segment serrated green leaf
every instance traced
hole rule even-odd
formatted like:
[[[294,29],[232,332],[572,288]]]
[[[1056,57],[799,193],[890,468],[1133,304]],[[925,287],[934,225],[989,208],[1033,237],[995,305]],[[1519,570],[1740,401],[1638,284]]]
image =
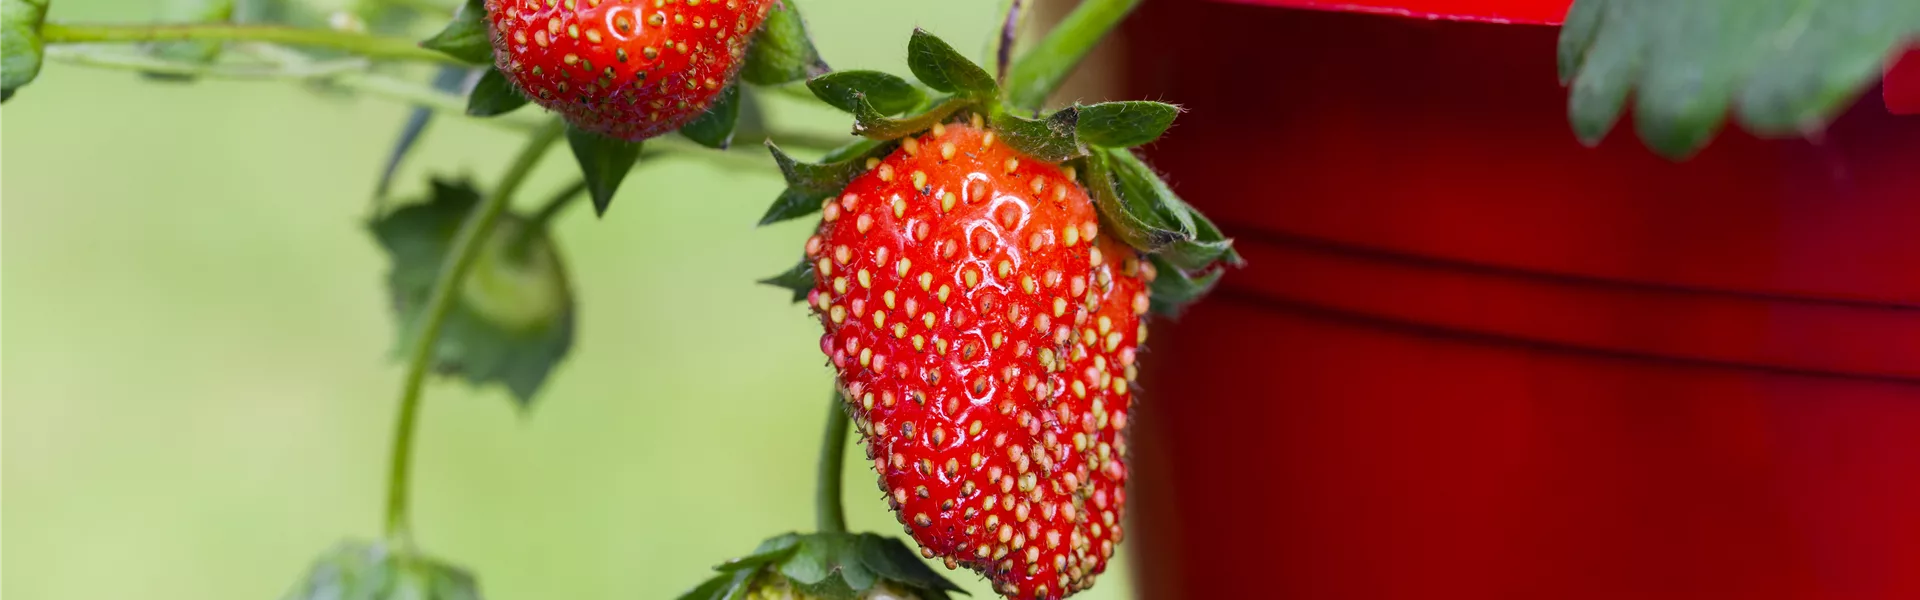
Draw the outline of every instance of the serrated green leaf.
[[[910,70],[925,84],[935,90],[963,96],[976,101],[991,101],[998,96],[998,86],[992,75],[957,51],[943,40],[917,27],[908,44],[908,62]]]
[[[838,193],[846,187],[847,183],[866,170],[865,160],[882,156],[893,148],[893,144],[870,140],[860,140],[828,155],[834,161],[816,164],[801,162],[786,154],[770,141],[766,144],[788,185],[760,220],[759,226],[805,216],[821,209],[821,201]]]
[[[406,554],[377,543],[343,542],[319,557],[309,568],[304,577],[283,596],[284,600],[480,600],[477,586],[471,575],[462,569],[422,556]]]
[[[1079,115],[1077,107],[1069,107],[1056,112],[1044,119],[1027,119],[1003,112],[993,115],[992,124],[1000,139],[1010,147],[1026,155],[1051,163],[1057,163],[1085,155],[1086,151],[1076,134]]]
[[[509,113],[528,104],[530,100],[520,93],[497,68],[488,68],[475,84],[468,97],[467,114],[478,117],[490,117]]]
[[[793,302],[800,302],[805,300],[808,293],[814,286],[814,267],[812,263],[802,258],[795,266],[780,274],[757,281],[759,283],[789,290],[793,293]]]
[[[925,93],[904,79],[891,74],[877,71],[855,70],[833,72],[808,80],[807,85],[814,95],[829,105],[850,113],[858,112],[862,97],[871,107],[873,112],[883,115],[892,115],[914,108],[926,100]]]
[[[641,142],[628,142],[569,127],[567,131],[567,138],[585,179],[597,215],[604,215],[620,184],[631,170],[640,155],[642,147]]]
[[[1212,290],[1224,272],[1217,268],[1196,274],[1181,270],[1164,256],[1153,255],[1148,258],[1156,269],[1157,275],[1149,285],[1150,297],[1150,309],[1157,314],[1170,317],[1178,316],[1183,308]]]
[[[927,566],[921,559],[900,540],[869,533],[864,533],[859,536],[857,552],[863,564],[882,579],[900,582],[917,588],[965,593],[963,589]]]
[[[435,371],[461,377],[478,386],[497,381],[509,388],[521,408],[527,408],[554,367],[570,350],[574,326],[574,303],[564,267],[556,249],[544,232],[529,232],[527,220],[512,214],[503,216],[466,278],[447,317],[434,351]],[[403,207],[369,224],[371,232],[391,258],[388,286],[400,333],[395,348],[409,347],[422,319],[421,310],[430,294],[456,231],[479,201],[479,192],[467,183],[435,180],[430,200]]]
[[[1175,243],[1191,240],[1191,236],[1178,230],[1161,215],[1159,208],[1150,199],[1139,194],[1123,194],[1116,177],[1109,153],[1103,151],[1090,154],[1085,160],[1085,183],[1095,202],[1106,229],[1126,244],[1142,252],[1155,253]]]
[[[1077,125],[1077,133],[1081,141],[1087,144],[1108,147],[1133,147],[1153,141],[1163,134],[1181,111],[1176,105],[1147,101],[1122,101],[1101,103],[1080,107]]]
[[[40,70],[44,56],[43,42],[40,33],[40,28],[45,18],[47,0],[0,0],[0,102],[6,101],[20,88],[31,82]]]
[[[440,32],[421,43],[422,47],[439,51],[460,60],[476,64],[492,63],[492,47],[488,25],[482,0],[467,0],[455,13],[449,23]]]
[[[740,106],[740,87],[737,83],[728,85],[716,96],[706,112],[697,117],[679,130],[682,135],[700,144],[711,148],[724,149],[730,146],[739,114]]]
[[[893,140],[923,131],[940,122],[962,109],[975,104],[971,100],[960,98],[949,98],[941,101],[925,111],[899,118],[888,118],[863,99],[856,97],[854,114],[856,118],[852,134],[876,140]]]
[[[754,35],[747,50],[740,77],[750,83],[765,86],[779,85],[801,80],[828,72],[829,68],[812,44],[802,17],[792,0],[782,0],[774,5],[761,27]]]
[[[1824,125],[1880,73],[1885,61],[1903,44],[1920,37],[1920,2],[1905,0],[1697,0],[1679,3],[1660,0],[1577,0],[1570,10],[1558,47],[1561,78],[1572,82],[1568,114],[1579,140],[1590,145],[1602,140],[1624,111],[1625,98],[1633,96],[1635,128],[1642,140],[1658,153],[1678,161],[1696,153],[1721,128],[1730,110],[1747,130],[1769,136],[1799,135]]]

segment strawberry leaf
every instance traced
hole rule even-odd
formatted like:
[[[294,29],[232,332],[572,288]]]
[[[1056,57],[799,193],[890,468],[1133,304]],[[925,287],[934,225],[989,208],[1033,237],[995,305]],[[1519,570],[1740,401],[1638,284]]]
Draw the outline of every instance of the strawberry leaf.
[[[917,555],[898,539],[871,534],[861,534],[859,538],[859,556],[864,565],[883,579],[901,582],[913,587],[941,591],[964,592],[961,588],[928,567]]]
[[[379,543],[342,542],[316,559],[304,577],[284,596],[284,600],[480,600],[474,578],[464,570],[430,558],[411,554]]]
[[[765,225],[808,215],[821,209],[822,201],[838,193],[855,177],[867,169],[866,163],[869,158],[879,158],[892,149],[893,144],[872,140],[860,140],[829,153],[823,163],[803,163],[786,154],[769,140],[767,146],[786,180],[788,186],[763,216],[758,224]]]
[[[1578,138],[1589,146],[1600,142],[1623,113],[1628,96],[1634,98],[1633,112],[1638,136],[1656,152],[1676,160],[1687,158],[1704,146],[1731,113],[1744,128],[1765,136],[1800,135],[1825,125],[1880,73],[1885,62],[1899,47],[1920,35],[1920,4],[1911,0],[1703,0],[1683,3],[1654,0],[1577,0],[1570,10],[1558,46],[1561,79],[1570,84],[1569,115]]]
[[[421,43],[422,47],[439,51],[460,60],[476,64],[492,63],[492,47],[488,25],[482,0],[467,0],[455,13],[449,23],[439,32]]]
[[[528,232],[529,222],[517,215],[503,215],[462,286],[434,349],[434,368],[440,373],[457,375],[478,386],[497,381],[507,386],[522,409],[530,406],[541,385],[573,344],[574,302],[558,251],[543,231]],[[426,202],[405,206],[368,225],[393,264],[386,278],[392,306],[398,312],[399,338],[396,348],[409,347],[423,316],[420,312],[432,290],[457,229],[480,199],[480,192],[465,182],[434,180],[432,197]]]
[[[682,135],[704,146],[723,150],[730,146],[740,110],[740,90],[738,83],[728,85],[715,98],[707,111],[680,129]]]
[[[598,134],[568,127],[567,138],[581,169],[594,205],[597,215],[604,215],[619,185],[631,170],[641,153],[641,143],[613,139]]]
[[[509,113],[528,104],[529,100],[516,89],[497,68],[488,68],[474,86],[468,97],[467,114],[478,117],[489,117]]]
[[[20,88],[31,82],[37,75],[43,61],[44,52],[40,29],[45,17],[48,0],[0,0],[0,102],[9,99]]]
[[[1052,163],[1062,162],[1085,154],[1085,150],[1080,144],[1076,133],[1079,111],[1074,107],[1069,107],[1056,112],[1044,119],[1027,119],[1002,111],[992,117],[993,128],[1007,145],[1024,154]]]
[[[908,65],[915,76],[928,86],[938,91],[956,94],[978,101],[990,101],[998,95],[998,86],[993,76],[942,40],[924,30],[916,28],[909,42],[908,51]]]
[[[1146,101],[1124,101],[1102,103],[1081,107],[1077,124],[1077,134],[1083,142],[1093,145],[1118,148],[1141,145],[1157,139],[1171,124],[1180,111],[1178,107],[1170,104]]]
[[[757,281],[760,283],[786,289],[793,293],[792,301],[797,303],[806,300],[809,291],[814,287],[814,264],[802,258],[795,266],[780,274]]]
[[[871,105],[873,112],[883,115],[892,115],[914,108],[926,100],[925,93],[904,79],[891,74],[877,71],[854,70],[833,72],[808,80],[807,85],[814,95],[826,103],[849,113],[859,112],[859,103],[862,98]]]
[[[1224,271],[1217,268],[1196,274],[1180,269],[1164,256],[1154,255],[1148,258],[1155,267],[1157,275],[1149,285],[1150,299],[1150,309],[1157,314],[1170,317],[1178,316],[1183,307],[1208,293],[1217,283]]]
[[[865,99],[855,97],[855,121],[852,134],[878,140],[892,140],[926,130],[934,124],[942,121],[956,112],[973,104],[971,100],[960,98],[947,98],[925,111],[909,116],[898,118],[891,118],[884,115]]]
[[[1243,261],[1232,249],[1232,241],[1224,237],[1212,223],[1177,196],[1157,173],[1128,149],[1100,149],[1099,153],[1105,155],[1115,177],[1118,192],[1132,205],[1153,210],[1169,228],[1183,235],[1181,239],[1170,244],[1160,252],[1174,264],[1186,269],[1201,269],[1221,259],[1236,265]]]
[[[811,41],[802,18],[792,0],[782,0],[775,3],[761,27],[754,35],[747,50],[740,77],[749,83],[766,86],[779,85],[801,80],[828,72],[830,68],[821,58]]]
[[[1084,181],[1095,202],[1107,230],[1114,232],[1119,239],[1138,250],[1149,253],[1156,253],[1175,243],[1191,240],[1191,235],[1179,231],[1163,217],[1158,207],[1151,203],[1150,199],[1137,194],[1125,194],[1116,180],[1109,153],[1096,151],[1084,159],[1085,170]]]

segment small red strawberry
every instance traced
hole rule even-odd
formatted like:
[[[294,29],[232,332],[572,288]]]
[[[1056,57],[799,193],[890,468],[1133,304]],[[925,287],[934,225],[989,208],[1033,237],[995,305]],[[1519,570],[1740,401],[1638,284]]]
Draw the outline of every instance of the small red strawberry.
[[[825,203],[819,231],[806,242],[816,281],[807,298],[827,328],[820,345],[834,366],[890,504],[926,555],[983,572],[1004,594],[1025,598],[1059,598],[1092,585],[1119,542],[1128,390],[1144,285],[1124,274],[1141,268],[1132,251],[1119,244],[1097,245],[1099,215],[1070,169],[1032,159],[1009,148],[976,121],[951,123],[908,138]]]
[[[743,58],[748,40],[766,17],[775,0],[485,0],[498,69],[528,98],[563,115],[576,128],[635,142],[675,130],[706,111],[734,75]]]

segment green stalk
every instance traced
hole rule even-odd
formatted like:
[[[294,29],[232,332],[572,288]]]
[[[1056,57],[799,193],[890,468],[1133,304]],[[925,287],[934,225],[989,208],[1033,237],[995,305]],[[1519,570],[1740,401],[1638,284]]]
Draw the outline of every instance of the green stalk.
[[[825,426],[818,466],[818,478],[816,500],[816,527],[820,532],[833,533],[845,533],[847,529],[841,489],[845,440],[848,434],[849,422],[840,394],[836,391],[830,398],[830,413]]]
[[[1137,6],[1141,0],[1085,0],[1038,43],[1016,61],[1008,78],[1009,100],[1017,108],[1035,110],[1042,108],[1048,98],[1101,40]]]
[[[42,25],[41,36],[46,44],[165,42],[176,41],[256,41],[335,49],[377,60],[410,60],[462,65],[467,63],[440,52],[420,47],[416,41],[342,31],[278,26],[217,23],[182,24],[106,25],[66,25],[50,22]]]
[[[412,443],[426,374],[432,369],[440,332],[453,305],[462,281],[477,259],[486,239],[510,203],[510,199],[535,166],[565,130],[562,122],[555,120],[533,134],[516,157],[499,184],[469,215],[456,234],[424,308],[424,320],[412,341],[407,372],[402,388],[391,456],[386,509],[386,532],[388,539],[410,540],[408,521],[408,488],[411,466]]]

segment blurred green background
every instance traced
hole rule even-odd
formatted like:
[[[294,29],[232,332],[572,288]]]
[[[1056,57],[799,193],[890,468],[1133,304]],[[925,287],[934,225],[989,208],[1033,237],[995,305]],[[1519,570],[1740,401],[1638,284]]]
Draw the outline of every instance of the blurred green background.
[[[401,368],[389,359],[393,333],[381,286],[386,260],[361,226],[376,176],[407,108],[383,100],[322,97],[289,83],[205,81],[183,85],[53,63],[0,112],[0,299],[6,318],[0,329],[5,559],[0,595],[19,600],[276,598],[335,540],[378,537],[388,444]],[[771,169],[727,171],[696,158],[670,158],[642,168],[627,181],[607,218],[596,221],[582,203],[556,224],[582,310],[576,346],[528,415],[515,412],[504,390],[441,381],[430,384],[417,449],[414,528],[424,550],[473,570],[488,598],[638,599],[671,597],[705,577],[710,566],[773,533],[811,527],[812,468],[829,386],[813,322],[784,292],[751,283],[788,266],[807,230],[801,221],[758,230],[753,224],[782,184]],[[981,47],[998,17],[986,0],[806,0],[802,4],[821,52],[838,68],[878,68],[904,74],[903,48],[912,26],[926,27],[964,49]],[[440,118],[405,167],[396,197],[417,194],[429,173],[471,173],[489,187],[519,142],[518,136],[462,118]],[[51,15],[61,21],[122,22],[148,20],[161,10],[150,0],[56,0]],[[854,528],[899,534],[866,470],[853,460],[845,486]],[[554,152],[535,175],[523,205],[564,184],[576,172],[566,152]],[[843,131],[844,116],[783,104],[772,111],[777,124]],[[1124,550],[1117,570],[1081,599],[1127,597]],[[950,572],[978,597],[992,597],[976,576]]]

